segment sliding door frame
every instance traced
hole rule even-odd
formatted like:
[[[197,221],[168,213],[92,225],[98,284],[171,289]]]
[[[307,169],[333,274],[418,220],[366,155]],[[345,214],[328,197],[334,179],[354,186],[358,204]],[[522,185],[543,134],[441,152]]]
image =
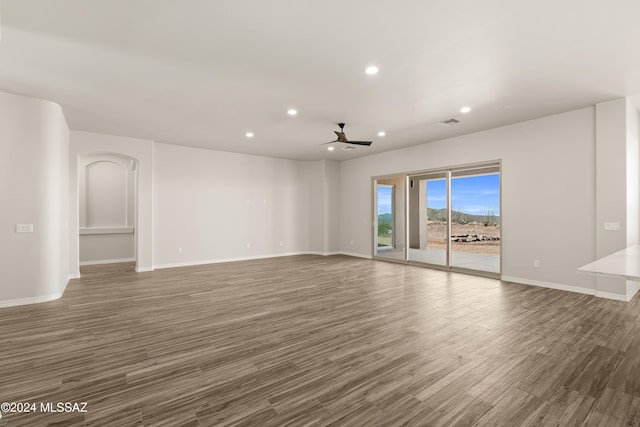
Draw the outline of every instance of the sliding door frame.
[[[422,266],[434,269],[462,273],[484,277],[500,279],[502,274],[503,244],[502,246],[504,232],[503,223],[502,196],[502,161],[498,159],[484,162],[464,164],[454,166],[437,168],[377,176],[371,177],[372,187],[372,240],[371,253],[373,259],[410,265]],[[499,181],[500,237],[500,250],[499,269],[498,273],[451,266],[451,241],[452,223],[451,188],[452,172],[460,171],[468,169],[481,169],[495,167],[500,177]],[[441,265],[409,260],[410,244],[409,216],[410,212],[409,185],[412,177],[436,173],[446,173],[447,219],[446,260],[446,265]],[[405,211],[404,220],[405,242],[405,260],[387,258],[376,255],[377,227],[377,181],[386,179],[397,178],[405,176]]]
[[[404,264],[407,264],[407,258],[408,248],[406,244],[408,235],[407,230],[408,223],[407,219],[408,215],[408,211],[406,208],[406,202],[408,194],[408,176],[404,173],[392,174],[372,177],[371,181],[372,195],[372,213],[371,226],[372,234],[371,249],[372,259]],[[377,255],[377,251],[378,215],[377,211],[378,207],[378,193],[377,189],[378,181],[383,180],[398,179],[402,177],[405,181],[405,191],[404,195],[405,201],[405,214],[402,220],[404,224],[405,238],[404,260],[381,256]],[[397,212],[395,204],[398,191],[395,187],[392,191],[392,217],[394,221],[398,220],[396,213]],[[395,239],[396,228],[392,223],[392,239]],[[395,247],[395,240],[394,241],[392,246]]]

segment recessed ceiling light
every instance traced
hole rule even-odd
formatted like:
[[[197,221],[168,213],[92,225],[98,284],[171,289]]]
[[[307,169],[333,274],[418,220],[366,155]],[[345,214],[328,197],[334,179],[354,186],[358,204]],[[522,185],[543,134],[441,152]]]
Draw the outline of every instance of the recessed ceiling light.
[[[329,150],[327,151],[334,151],[335,147],[331,146],[330,145],[327,149]]]
[[[379,131],[377,135],[380,137],[384,137],[386,134],[387,133],[383,131]]]
[[[254,137],[254,134],[252,132],[248,132],[244,135],[246,135],[246,137],[250,138]]]
[[[365,73],[369,75],[373,75],[377,74],[379,70],[378,67],[374,66],[369,66],[365,69]]]
[[[288,115],[293,116],[297,115],[297,113],[298,113],[296,109],[290,109],[287,111]]]
[[[465,106],[460,109],[461,114],[462,113],[467,113],[471,111],[471,108],[469,106]]]

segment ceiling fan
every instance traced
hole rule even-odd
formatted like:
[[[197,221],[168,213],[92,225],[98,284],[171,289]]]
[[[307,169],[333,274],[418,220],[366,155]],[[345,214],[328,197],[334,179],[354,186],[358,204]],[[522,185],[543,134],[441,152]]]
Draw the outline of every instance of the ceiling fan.
[[[344,132],[344,129],[345,123],[338,123],[338,127],[339,126],[341,130],[339,131],[334,131],[337,137],[337,139],[325,144],[331,144],[337,142],[339,142],[349,144],[365,146],[370,146],[372,143],[372,141],[352,141],[348,140]]]

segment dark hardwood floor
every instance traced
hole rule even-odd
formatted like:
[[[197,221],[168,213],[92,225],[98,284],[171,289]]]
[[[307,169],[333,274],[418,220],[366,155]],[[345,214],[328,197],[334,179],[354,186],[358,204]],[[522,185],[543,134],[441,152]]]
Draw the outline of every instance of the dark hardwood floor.
[[[61,300],[35,305],[0,309],[0,402],[87,402],[86,413],[3,413],[0,426],[100,426],[347,425],[351,426],[436,425],[486,426],[557,425],[640,425],[640,304],[637,298],[629,303],[384,262],[340,256],[301,256],[133,273],[131,264],[86,267],[82,279],[72,280]]]

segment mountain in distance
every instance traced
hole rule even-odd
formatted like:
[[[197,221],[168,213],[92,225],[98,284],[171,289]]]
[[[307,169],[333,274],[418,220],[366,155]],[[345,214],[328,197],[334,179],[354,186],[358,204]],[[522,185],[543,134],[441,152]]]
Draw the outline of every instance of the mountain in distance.
[[[475,222],[480,223],[484,223],[487,218],[487,215],[476,215],[466,214],[463,212],[452,210],[452,216],[453,222],[464,223],[470,223]],[[439,209],[427,208],[428,220],[435,221],[446,222],[447,215],[446,214],[446,209]],[[390,213],[378,214],[378,223],[391,223],[392,219],[392,214]],[[491,223],[500,224],[500,216],[494,215],[490,219]]]
[[[387,223],[391,224],[392,216],[392,214],[390,213],[385,213],[383,214],[379,214],[378,217],[378,223]]]

